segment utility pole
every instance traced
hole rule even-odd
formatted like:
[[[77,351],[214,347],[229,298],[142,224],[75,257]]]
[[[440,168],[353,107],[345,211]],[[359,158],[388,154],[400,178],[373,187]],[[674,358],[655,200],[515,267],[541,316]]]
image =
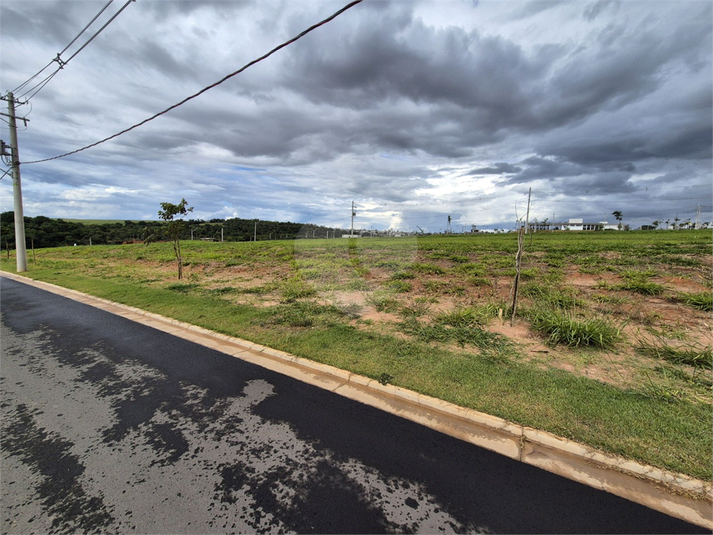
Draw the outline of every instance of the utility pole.
[[[224,229],[225,228],[221,227],[221,244],[224,240]]]
[[[350,236],[353,237],[353,229],[354,217],[356,216],[356,212],[355,205],[354,201],[352,201],[351,218],[351,225]]]
[[[8,113],[9,119],[13,186],[15,238],[16,246],[16,262],[17,272],[23,272],[27,271],[27,265],[26,244],[22,198],[20,168],[16,122],[14,97],[12,92],[8,92],[7,96],[8,104]]]
[[[695,229],[699,229],[700,218],[701,208],[700,203],[697,208],[697,212],[696,221],[694,228]]]
[[[530,203],[531,197],[531,186],[529,189],[528,198],[528,202],[526,215],[525,234],[528,234],[529,222]]]
[[[256,241],[256,234],[257,224],[258,220],[256,218],[254,228],[254,241]]]

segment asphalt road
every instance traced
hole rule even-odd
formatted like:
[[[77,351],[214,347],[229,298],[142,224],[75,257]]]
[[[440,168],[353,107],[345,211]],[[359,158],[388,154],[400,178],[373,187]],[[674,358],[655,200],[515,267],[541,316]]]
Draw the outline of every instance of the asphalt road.
[[[5,533],[241,533],[272,532],[324,533],[443,532],[520,533],[687,533],[707,531],[631,502],[514,461],[386,413],[108,313],[20,283],[0,278],[2,329],[1,381],[2,441],[0,532]]]

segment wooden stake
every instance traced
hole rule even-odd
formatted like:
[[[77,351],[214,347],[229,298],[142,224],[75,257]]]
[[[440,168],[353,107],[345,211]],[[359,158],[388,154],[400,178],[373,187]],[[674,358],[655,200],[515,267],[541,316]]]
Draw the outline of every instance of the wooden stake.
[[[521,267],[521,258],[523,246],[524,233],[525,227],[521,225],[518,231],[518,250],[516,256],[516,273],[513,288],[512,312],[510,325],[513,326],[517,308],[518,290]]]

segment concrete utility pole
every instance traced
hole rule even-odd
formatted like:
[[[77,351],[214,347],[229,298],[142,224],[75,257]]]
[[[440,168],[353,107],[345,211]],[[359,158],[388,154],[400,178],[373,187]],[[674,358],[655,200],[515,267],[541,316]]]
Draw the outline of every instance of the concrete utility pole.
[[[7,93],[10,135],[13,186],[15,239],[16,245],[16,262],[17,272],[23,272],[27,271],[26,239],[25,237],[24,216],[22,199],[20,167],[16,122],[14,97],[12,92]]]
[[[256,241],[256,234],[257,224],[258,220],[255,220],[254,231],[254,241]]]

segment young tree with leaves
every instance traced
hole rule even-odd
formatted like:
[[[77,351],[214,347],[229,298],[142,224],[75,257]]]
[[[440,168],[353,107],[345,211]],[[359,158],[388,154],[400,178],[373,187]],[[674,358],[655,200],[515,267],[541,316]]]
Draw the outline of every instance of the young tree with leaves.
[[[182,259],[180,245],[180,237],[185,225],[183,219],[188,213],[193,211],[193,207],[187,207],[187,202],[183,198],[179,204],[174,204],[166,202],[161,203],[161,209],[158,213],[159,217],[168,223],[165,229],[166,236],[172,241],[177,262],[178,274],[178,280],[182,279]]]

